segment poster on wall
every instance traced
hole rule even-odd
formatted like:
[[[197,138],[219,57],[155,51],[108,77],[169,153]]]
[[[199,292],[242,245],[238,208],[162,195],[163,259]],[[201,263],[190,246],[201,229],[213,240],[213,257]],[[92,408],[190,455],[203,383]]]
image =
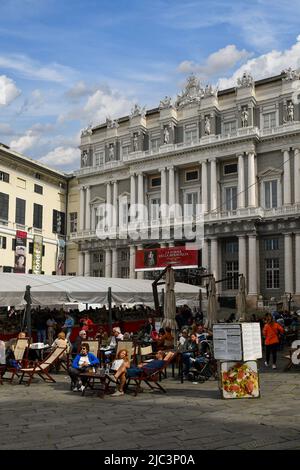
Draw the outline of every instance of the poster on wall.
[[[260,396],[259,378],[257,365],[257,361],[247,361],[245,362],[221,362],[221,387],[222,397],[225,399],[250,398],[259,398]]]
[[[56,275],[64,275],[65,273],[65,241],[61,239],[58,240],[57,252],[56,271]]]
[[[25,273],[26,265],[26,254],[27,236],[27,232],[17,230],[16,233],[15,259],[14,268],[14,272],[17,273]]]
[[[34,235],[33,244],[32,266],[32,274],[41,274],[42,270],[42,261],[43,241],[43,237],[39,235]]]
[[[193,268],[197,268],[199,264],[199,250],[188,250],[184,247],[180,246],[179,247],[161,248],[157,248],[140,250],[136,250],[135,271],[143,271],[164,270],[169,264],[174,269]]]

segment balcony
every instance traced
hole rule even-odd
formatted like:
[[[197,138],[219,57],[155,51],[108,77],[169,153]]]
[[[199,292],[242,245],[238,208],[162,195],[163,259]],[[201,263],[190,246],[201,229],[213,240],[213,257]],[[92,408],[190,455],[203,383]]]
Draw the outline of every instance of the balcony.
[[[270,136],[274,135],[274,136],[278,135],[285,134],[288,132],[299,132],[300,130],[300,122],[289,122],[279,126],[270,128],[262,129],[260,131],[260,135],[261,137]]]
[[[86,176],[91,175],[95,173],[97,174],[101,168],[101,171],[110,170],[117,168],[118,168],[124,165],[123,161],[117,160],[109,162],[107,162],[102,164],[102,165],[84,168],[79,169],[74,171],[74,175],[78,177]]]

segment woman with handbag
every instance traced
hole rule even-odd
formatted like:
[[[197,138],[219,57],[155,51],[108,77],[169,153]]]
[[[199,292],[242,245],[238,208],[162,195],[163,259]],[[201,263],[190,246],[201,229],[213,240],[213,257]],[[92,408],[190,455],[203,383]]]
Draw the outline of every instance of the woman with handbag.
[[[263,335],[265,338],[266,353],[266,357],[265,366],[268,367],[270,359],[270,355],[272,354],[273,364],[271,368],[276,369],[277,350],[280,342],[280,335],[284,334],[284,330],[281,325],[275,322],[271,314],[267,314],[266,319],[266,323],[263,329]]]

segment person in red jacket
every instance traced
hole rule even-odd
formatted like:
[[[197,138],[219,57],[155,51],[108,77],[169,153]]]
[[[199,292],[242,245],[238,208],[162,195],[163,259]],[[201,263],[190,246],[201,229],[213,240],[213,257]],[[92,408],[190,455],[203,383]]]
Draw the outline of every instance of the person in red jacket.
[[[280,340],[279,335],[284,334],[284,330],[282,326],[276,322],[274,320],[271,314],[266,315],[266,323],[263,329],[263,335],[265,338],[266,353],[266,357],[265,366],[269,366],[270,356],[272,352],[273,364],[271,368],[276,369],[277,350]]]

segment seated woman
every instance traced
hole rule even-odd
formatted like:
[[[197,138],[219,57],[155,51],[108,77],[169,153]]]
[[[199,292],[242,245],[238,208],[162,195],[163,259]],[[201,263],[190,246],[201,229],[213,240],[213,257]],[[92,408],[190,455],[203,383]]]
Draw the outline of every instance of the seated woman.
[[[56,372],[59,372],[60,367],[60,363],[67,360],[67,355],[69,354],[71,347],[70,343],[69,342],[66,338],[66,336],[64,332],[60,332],[57,337],[52,344],[52,348],[59,347],[61,347],[66,348],[66,352],[62,355],[56,363]]]
[[[126,382],[126,372],[127,370],[130,366],[130,362],[128,357],[128,353],[126,349],[123,349],[118,352],[117,356],[116,361],[113,362],[112,366],[113,368],[114,364],[118,366],[118,368],[116,369],[112,369],[113,375],[112,379],[113,378],[117,382],[117,390],[110,396],[116,397],[124,395],[124,386]]]
[[[174,347],[174,338],[172,334],[172,331],[170,327],[166,327],[163,334],[161,334],[158,340],[158,347],[162,349],[168,349]]]
[[[81,373],[87,372],[95,367],[99,366],[99,361],[97,357],[93,354],[89,352],[89,343],[81,343],[81,350],[79,354],[77,354],[68,372],[74,385],[73,391],[83,391],[85,387],[87,380],[84,376],[81,381],[78,379]]]

